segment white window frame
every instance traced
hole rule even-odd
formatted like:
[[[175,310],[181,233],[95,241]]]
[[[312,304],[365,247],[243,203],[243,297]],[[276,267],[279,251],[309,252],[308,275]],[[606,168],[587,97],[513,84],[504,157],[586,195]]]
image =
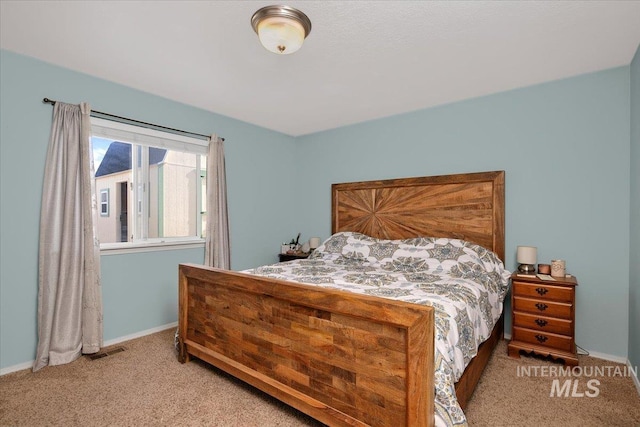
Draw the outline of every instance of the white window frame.
[[[161,148],[169,150],[186,152],[197,154],[197,167],[199,171],[202,163],[202,156],[208,155],[208,147],[209,141],[205,140],[125,123],[91,117],[91,136],[124,142],[132,144],[132,174],[136,172],[137,161],[134,147],[138,145]],[[148,215],[142,214],[143,221],[147,223],[147,228],[142,239],[131,242],[101,243],[100,248],[103,255],[164,250],[170,250],[182,248],[203,248],[205,241],[202,237],[202,222],[199,217],[196,224],[198,224],[197,235],[193,236],[168,238],[148,238]],[[200,189],[202,184],[201,179],[202,174],[198,173],[199,181],[196,188],[197,205],[196,212],[201,215],[202,198]],[[148,168],[148,164],[143,157],[141,164]],[[148,209],[148,203],[142,203],[143,210]],[[138,210],[137,201],[131,204]],[[140,150],[144,153],[148,153],[148,150]]]
[[[100,199],[99,203],[100,209],[100,216],[107,217],[109,217],[110,209],[110,198],[109,200],[110,194],[108,187],[107,189],[101,189],[99,193],[100,195]],[[103,194],[106,194],[106,199],[104,202],[103,199]],[[106,212],[103,212],[103,206],[106,206]]]

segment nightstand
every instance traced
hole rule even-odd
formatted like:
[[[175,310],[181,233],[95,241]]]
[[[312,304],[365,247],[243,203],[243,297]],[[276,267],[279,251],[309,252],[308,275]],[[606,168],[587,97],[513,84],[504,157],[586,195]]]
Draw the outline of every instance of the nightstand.
[[[515,272],[511,277],[512,283],[512,335],[508,347],[508,355],[519,359],[521,351],[544,356],[548,356],[572,366],[578,365],[578,361],[575,340],[575,289],[578,284],[575,277],[553,278],[557,280],[542,280],[535,276],[524,276]]]
[[[279,256],[279,262],[283,262],[288,261],[299,259],[306,259],[311,254],[309,253],[303,253],[287,254],[283,254],[281,253],[277,256]]]

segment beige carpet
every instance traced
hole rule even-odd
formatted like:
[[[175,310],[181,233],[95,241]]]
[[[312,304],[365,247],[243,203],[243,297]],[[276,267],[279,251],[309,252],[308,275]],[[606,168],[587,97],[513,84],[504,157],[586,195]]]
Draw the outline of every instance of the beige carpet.
[[[640,397],[632,379],[628,377],[595,375],[595,368],[615,373],[615,368],[623,370],[625,365],[591,357],[579,356],[579,362],[584,374],[594,375],[570,378],[566,377],[533,376],[534,367],[557,368],[561,365],[536,358],[523,356],[519,359],[507,357],[506,342],[502,341],[495,350],[465,413],[471,426],[538,426],[579,427],[616,426],[635,427],[640,426]],[[550,396],[554,379],[558,379],[561,386],[567,379],[578,380],[577,387],[573,381],[567,397]],[[600,385],[591,384],[598,392],[597,397],[587,397],[586,393],[595,394],[595,390],[587,387],[588,380],[598,380]],[[530,367],[532,376],[522,375],[523,367]],[[575,386],[575,395],[585,394],[583,397],[571,397]]]
[[[165,331],[121,344],[127,350],[93,361],[84,357],[69,365],[46,368],[35,374],[28,371],[21,371],[0,377],[0,426],[215,426],[320,426],[317,422],[252,388],[198,361],[183,365],[177,362],[173,349],[173,331]],[[640,426],[640,399],[630,377],[596,377],[600,382],[598,397],[549,397],[553,378],[518,376],[517,366],[552,364],[532,358],[511,359],[506,356],[506,346],[504,342],[497,348],[466,412],[470,426]],[[588,357],[581,357],[581,365],[624,366]],[[581,378],[577,392],[591,391],[586,387],[586,378]]]

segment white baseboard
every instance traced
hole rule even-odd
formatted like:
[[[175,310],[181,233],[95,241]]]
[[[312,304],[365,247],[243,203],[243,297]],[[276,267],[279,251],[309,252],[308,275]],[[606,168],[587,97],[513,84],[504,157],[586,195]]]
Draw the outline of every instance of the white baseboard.
[[[18,364],[4,368],[0,369],[0,376],[1,376],[14,372],[27,369],[31,369],[32,368],[35,361],[36,360],[31,360],[33,361],[30,361]]]
[[[106,347],[110,346],[141,337],[173,328],[176,328],[178,324],[178,321],[160,326],[142,331],[132,334],[110,340],[104,342],[102,347]]]
[[[634,369],[634,368],[629,360],[627,360],[627,365],[635,386],[639,395],[640,395],[640,381],[637,375],[637,366],[635,370]]]
[[[104,342],[102,347],[107,347],[127,341],[138,338],[158,332],[177,327],[177,321],[160,326],[142,331],[132,334],[110,340]],[[2,376],[14,372],[33,368],[34,360],[31,361],[25,362],[0,369],[0,376]]]
[[[178,321],[160,326],[135,333],[110,340],[104,342],[103,347],[107,347],[127,341],[169,329],[177,327]],[[625,364],[627,365],[635,386],[640,396],[640,381],[628,359],[603,353],[589,351],[590,356],[601,359]],[[18,371],[32,368],[34,360],[26,362],[0,369],[0,376],[1,376]],[[505,332],[504,337],[505,340],[510,340],[512,335]]]
[[[598,352],[587,350],[589,352],[589,356],[592,357],[605,360],[623,364],[627,364],[627,358]]]

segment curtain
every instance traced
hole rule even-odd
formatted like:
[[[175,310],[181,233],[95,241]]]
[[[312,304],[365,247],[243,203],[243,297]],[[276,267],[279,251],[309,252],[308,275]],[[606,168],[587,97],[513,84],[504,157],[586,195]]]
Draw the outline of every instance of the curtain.
[[[207,160],[207,213],[205,255],[205,265],[225,269],[230,269],[230,250],[226,182],[225,162],[223,140],[214,134],[210,139]]]
[[[38,316],[38,344],[33,370],[37,371],[45,366],[68,363],[76,359],[83,353],[96,353],[102,345],[102,302],[101,298],[99,244],[95,236],[94,224],[97,213],[92,156],[90,142],[90,106],[86,103],[75,105],[56,102],[53,113],[53,119],[45,169],[40,220]]]

